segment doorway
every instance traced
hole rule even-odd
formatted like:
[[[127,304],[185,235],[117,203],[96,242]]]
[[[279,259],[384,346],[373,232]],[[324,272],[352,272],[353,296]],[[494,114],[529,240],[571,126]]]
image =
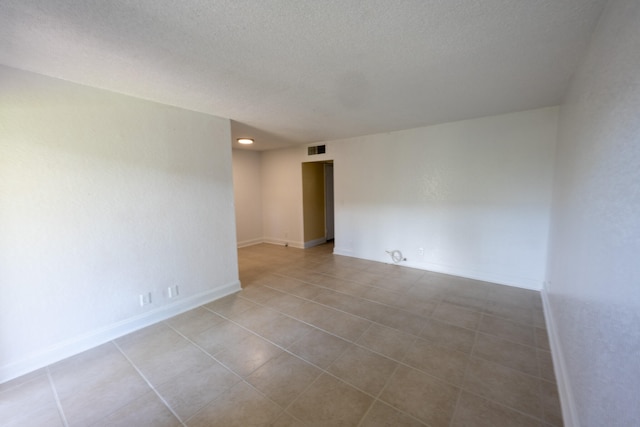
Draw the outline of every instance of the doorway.
[[[302,162],[303,206],[304,242],[305,249],[325,243],[334,239],[334,176],[333,161],[321,161],[317,162]]]

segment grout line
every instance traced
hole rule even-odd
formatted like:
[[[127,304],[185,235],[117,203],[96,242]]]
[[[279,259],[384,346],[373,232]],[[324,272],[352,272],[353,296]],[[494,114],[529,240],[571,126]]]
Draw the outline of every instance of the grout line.
[[[59,397],[55,383],[51,374],[49,366],[47,366],[46,369],[47,374],[50,386],[53,392],[58,411],[64,426],[65,427],[69,427],[69,425],[64,412],[61,401]]]
[[[173,409],[159,392],[142,372],[115,341],[112,341],[113,345],[118,349],[123,356],[131,365],[157,396],[161,401],[167,408],[176,418],[180,422],[183,427],[187,427],[185,423],[177,413]],[[140,398],[141,396],[137,397]]]

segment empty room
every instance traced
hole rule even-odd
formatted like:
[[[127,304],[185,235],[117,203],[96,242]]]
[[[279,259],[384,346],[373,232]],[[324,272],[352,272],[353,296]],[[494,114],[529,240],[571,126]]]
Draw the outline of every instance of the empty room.
[[[0,424],[4,426],[538,426],[639,426],[640,419],[640,3],[636,0],[329,0],[217,0],[153,1],[1,0],[0,5]]]

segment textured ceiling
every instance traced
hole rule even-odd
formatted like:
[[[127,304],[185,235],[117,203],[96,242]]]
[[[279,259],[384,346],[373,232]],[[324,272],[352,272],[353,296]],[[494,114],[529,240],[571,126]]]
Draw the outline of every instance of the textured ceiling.
[[[558,104],[583,53],[606,0],[178,0],[0,0],[0,64],[232,119],[233,136],[255,136],[257,149],[276,147],[280,144],[305,143],[383,132]]]

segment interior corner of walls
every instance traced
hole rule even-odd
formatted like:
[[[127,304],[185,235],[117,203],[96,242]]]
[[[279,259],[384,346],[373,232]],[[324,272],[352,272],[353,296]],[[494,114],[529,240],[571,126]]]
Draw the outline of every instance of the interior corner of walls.
[[[277,238],[265,237],[263,241],[263,243],[273,244],[275,245],[286,246],[300,249],[304,249],[306,247],[305,246],[304,242],[298,241],[291,241],[279,239]]]
[[[237,248],[242,248],[259,244],[263,243],[266,241],[262,238],[256,238],[258,239],[253,239],[242,241],[238,241],[237,244]]]
[[[575,402],[570,384],[566,361],[561,344],[561,340],[559,336],[551,305],[547,288],[544,286],[541,291],[541,295],[543,306],[544,316],[548,334],[551,353],[558,389],[561,405],[563,420],[564,425],[569,427],[574,426],[579,426],[579,422]]]
[[[313,247],[326,243],[327,241],[325,237],[317,239],[315,239],[310,241],[304,242],[304,249]]]
[[[0,366],[0,384],[80,353],[146,327],[165,320],[182,313],[226,296],[241,290],[239,279],[211,290],[203,292],[177,301],[172,304],[163,306],[156,309],[81,335],[56,344],[34,354],[29,355],[18,361]]]

